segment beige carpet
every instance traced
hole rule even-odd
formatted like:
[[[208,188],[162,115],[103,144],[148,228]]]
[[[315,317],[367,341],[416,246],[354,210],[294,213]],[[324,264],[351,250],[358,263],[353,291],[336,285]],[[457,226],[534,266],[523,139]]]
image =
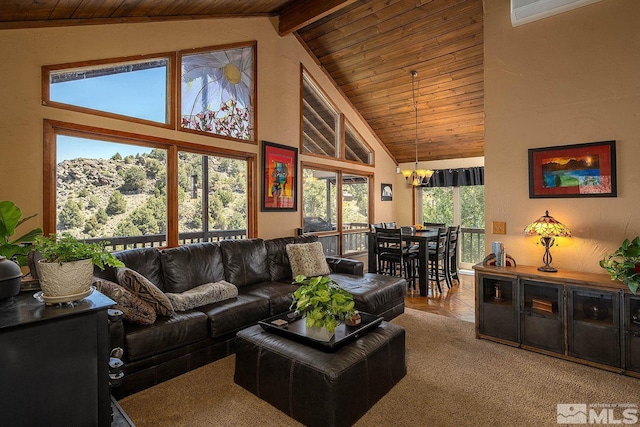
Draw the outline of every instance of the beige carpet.
[[[358,426],[557,426],[557,404],[581,403],[590,404],[640,404],[640,380],[475,338],[473,323],[408,309],[405,313],[392,321],[407,330],[407,376],[358,421]],[[299,425],[294,420],[233,383],[235,357],[231,356],[121,400],[120,404],[137,426],[284,426]]]

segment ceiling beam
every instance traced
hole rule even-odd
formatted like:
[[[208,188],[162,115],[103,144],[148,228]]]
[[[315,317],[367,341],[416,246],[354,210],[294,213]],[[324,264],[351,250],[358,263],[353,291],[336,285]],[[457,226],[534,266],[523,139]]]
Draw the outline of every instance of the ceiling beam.
[[[305,0],[301,1],[291,2],[280,11],[278,15],[279,21],[279,35],[284,36],[291,33],[312,23],[355,2],[357,0]]]

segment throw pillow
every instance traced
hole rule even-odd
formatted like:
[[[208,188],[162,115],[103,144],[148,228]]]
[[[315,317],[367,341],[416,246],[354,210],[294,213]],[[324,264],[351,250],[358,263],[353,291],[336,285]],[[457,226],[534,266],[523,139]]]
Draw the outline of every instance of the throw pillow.
[[[232,298],[237,297],[238,293],[238,288],[234,285],[225,281],[208,283],[201,285],[181,293],[166,293],[165,295],[168,297],[176,311],[183,311]]]
[[[135,294],[144,301],[150,304],[158,315],[170,317],[176,314],[170,301],[162,291],[146,278],[135,271],[128,268],[117,268],[117,277],[119,284],[123,286]]]
[[[156,319],[156,313],[153,307],[122,286],[105,279],[98,278],[94,278],[93,284],[98,291],[110,298],[116,302],[114,308],[123,311],[123,320],[133,323],[148,325],[153,324]]]
[[[311,277],[330,274],[331,270],[326,260],[321,242],[312,242],[314,243],[292,244],[286,244],[286,250],[288,255],[293,277],[300,275]]]

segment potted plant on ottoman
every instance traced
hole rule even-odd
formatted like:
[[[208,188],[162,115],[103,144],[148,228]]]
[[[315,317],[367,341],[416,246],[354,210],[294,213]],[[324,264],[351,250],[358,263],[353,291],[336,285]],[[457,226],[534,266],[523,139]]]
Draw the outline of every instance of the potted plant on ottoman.
[[[604,257],[600,262],[600,266],[606,270],[610,275],[612,280],[619,280],[628,286],[632,293],[636,295],[640,282],[640,237],[636,237],[631,241],[625,239],[621,246],[615,252]]]
[[[106,243],[88,243],[82,242],[66,233],[59,236],[52,234],[48,237],[37,238],[35,250],[43,256],[39,263],[39,274],[41,287],[43,292],[42,296],[45,302],[59,303],[79,300],[90,294],[94,265],[102,269],[107,265],[113,267],[121,267],[125,265],[105,249]]]
[[[333,280],[325,276],[320,276],[309,278],[300,274],[294,280],[293,285],[301,285],[293,294],[293,301],[290,307],[295,309],[295,313],[305,317],[307,329],[307,336],[322,341],[330,341],[338,324],[355,311],[353,297],[349,292],[342,288]]]

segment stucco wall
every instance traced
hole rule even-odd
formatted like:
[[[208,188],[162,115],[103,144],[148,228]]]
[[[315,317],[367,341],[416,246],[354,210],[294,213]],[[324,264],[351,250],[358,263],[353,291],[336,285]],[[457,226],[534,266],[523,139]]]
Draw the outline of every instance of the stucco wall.
[[[254,40],[258,41],[258,139],[299,147],[300,131],[299,75],[301,62],[375,151],[375,214],[384,217],[391,216],[396,203],[381,203],[379,183],[395,179],[395,164],[295,38],[291,35],[280,38],[269,18],[226,19],[32,29],[0,31],[0,51],[4,57],[0,64],[0,128],[2,132],[0,138],[0,200],[12,200],[27,214],[39,212],[38,222],[42,223],[43,201],[42,171],[43,153],[43,118],[131,132],[256,153],[260,146],[195,135],[41,106],[41,66],[53,64],[156,53]],[[258,212],[258,230],[260,237],[292,236],[301,222],[300,206],[297,212],[286,213]],[[372,170],[368,166],[349,165],[351,169]],[[301,154],[300,160],[319,161]],[[321,160],[325,164],[340,164],[335,161]],[[33,219],[28,225],[35,227]]]
[[[557,239],[559,246],[552,248],[553,265],[559,268],[599,272],[598,260],[606,253],[617,248],[623,239],[640,234],[640,169],[638,163],[640,151],[640,32],[638,25],[640,2],[625,0],[607,0],[515,28],[510,23],[509,0],[485,0],[484,32],[485,64],[485,164],[487,246],[494,240],[503,240],[507,251],[521,264],[541,265],[542,248],[533,237],[526,237],[521,233],[526,225],[544,214],[545,209],[571,229],[574,237]],[[617,140],[618,198],[528,199],[528,148]],[[490,221],[507,221],[507,236],[491,235]]]

